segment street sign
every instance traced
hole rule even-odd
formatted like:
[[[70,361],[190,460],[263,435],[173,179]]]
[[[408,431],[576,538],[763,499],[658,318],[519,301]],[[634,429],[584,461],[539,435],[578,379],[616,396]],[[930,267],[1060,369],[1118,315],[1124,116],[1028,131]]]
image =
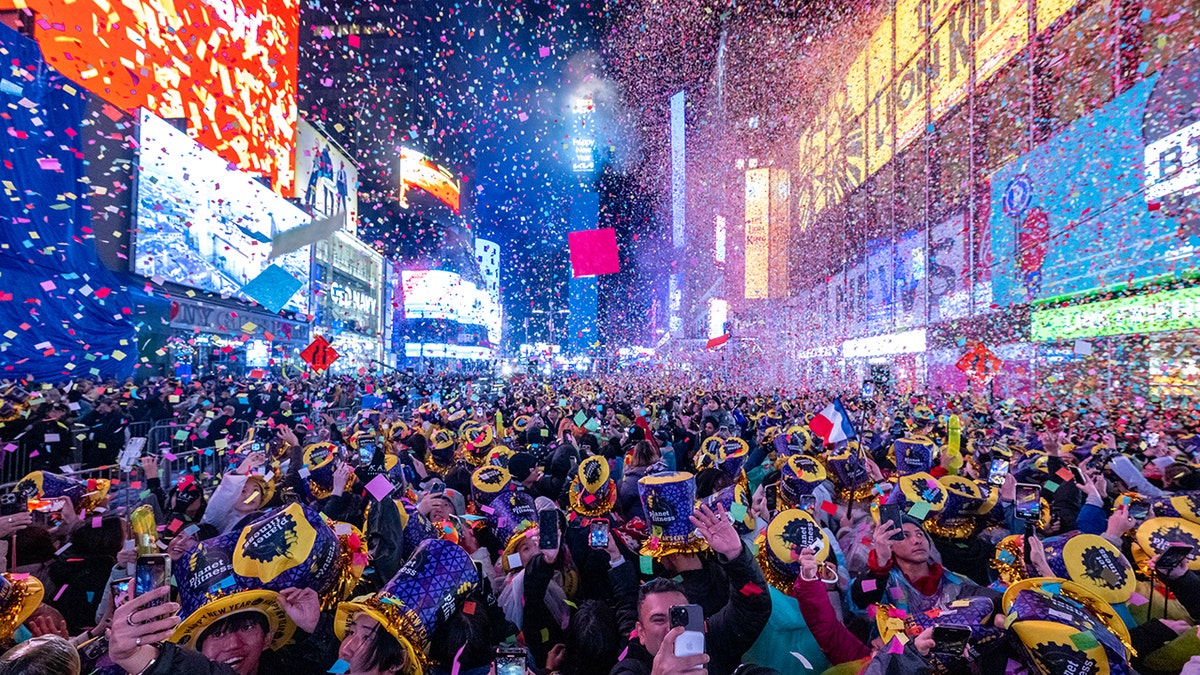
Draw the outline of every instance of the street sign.
[[[312,369],[318,373],[322,372],[328,368],[332,363],[338,359],[340,355],[334,350],[323,336],[317,336],[303,351],[300,356]]]

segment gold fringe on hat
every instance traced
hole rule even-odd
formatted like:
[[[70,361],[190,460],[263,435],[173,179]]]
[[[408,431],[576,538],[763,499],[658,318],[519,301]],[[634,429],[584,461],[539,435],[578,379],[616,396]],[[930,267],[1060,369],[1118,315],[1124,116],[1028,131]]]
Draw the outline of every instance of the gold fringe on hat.
[[[767,552],[767,545],[765,533],[761,533],[754,539],[758,552],[755,557],[763,573],[764,577],[770,585],[785,594],[790,595],[795,583],[795,579],[780,572],[770,564]]]

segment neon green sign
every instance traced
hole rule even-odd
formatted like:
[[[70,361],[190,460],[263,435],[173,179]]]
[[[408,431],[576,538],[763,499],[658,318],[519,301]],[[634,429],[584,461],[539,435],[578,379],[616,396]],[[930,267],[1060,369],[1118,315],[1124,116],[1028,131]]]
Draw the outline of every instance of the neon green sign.
[[[1040,342],[1191,329],[1200,327],[1200,286],[1073,306],[1035,311],[1031,317],[1031,335],[1033,340]]]

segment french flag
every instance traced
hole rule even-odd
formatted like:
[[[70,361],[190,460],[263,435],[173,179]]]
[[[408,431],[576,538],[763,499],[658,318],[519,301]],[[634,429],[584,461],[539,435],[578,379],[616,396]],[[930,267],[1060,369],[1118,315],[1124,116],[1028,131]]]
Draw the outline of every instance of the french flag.
[[[848,414],[839,399],[835,400],[810,421],[809,425],[812,431],[823,439],[826,444],[831,444],[856,438],[856,433],[852,425]]]

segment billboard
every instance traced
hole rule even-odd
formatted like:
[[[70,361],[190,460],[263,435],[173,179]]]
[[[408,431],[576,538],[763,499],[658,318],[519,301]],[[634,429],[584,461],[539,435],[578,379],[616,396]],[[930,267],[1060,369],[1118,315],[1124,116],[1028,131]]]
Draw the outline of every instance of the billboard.
[[[1159,76],[1155,75],[1129,89],[1108,104],[1076,122],[994,174],[991,184],[993,206],[988,224],[991,236],[993,300],[999,306],[1031,302],[1192,269],[1197,234],[1188,220],[1168,215],[1147,200],[1147,190],[1163,185],[1161,167],[1145,167],[1146,142],[1143,137],[1143,111]]]
[[[415,188],[431,195],[451,209],[456,215],[460,213],[460,183],[449,170],[435,163],[421,152],[405,147],[401,147],[400,168],[400,204],[402,208],[410,208],[409,191]]]
[[[498,299],[499,295],[500,261],[499,244],[485,239],[477,238],[475,242],[476,259],[484,282],[484,288]]]
[[[298,0],[17,0],[0,0],[0,8],[27,7],[37,13],[35,36],[47,63],[86,89],[129,113],[143,107],[166,119],[186,119],[188,133],[240,169],[267,177],[282,196],[293,196],[293,160],[297,108]]]
[[[1031,338],[1038,342],[1071,340],[1075,339],[1195,329],[1200,326],[1200,286],[1077,305],[1038,310],[1031,314]]]
[[[769,207],[770,203],[769,184],[769,168],[746,170],[745,199],[744,295],[745,299],[765,299],[769,297],[768,281],[769,277]]]
[[[247,298],[239,290],[273,263],[302,283],[283,308],[304,314],[309,313],[310,247],[273,258],[272,241],[276,235],[310,223],[310,216],[155,115],[142,110],[139,131],[139,150],[135,200],[134,272],[215,293]]]
[[[296,162],[296,195],[311,211],[318,218],[345,211],[347,215],[345,230],[352,235],[356,235],[358,230],[358,171],[356,165],[335,145],[323,134],[306,121],[301,119],[297,129]]]

